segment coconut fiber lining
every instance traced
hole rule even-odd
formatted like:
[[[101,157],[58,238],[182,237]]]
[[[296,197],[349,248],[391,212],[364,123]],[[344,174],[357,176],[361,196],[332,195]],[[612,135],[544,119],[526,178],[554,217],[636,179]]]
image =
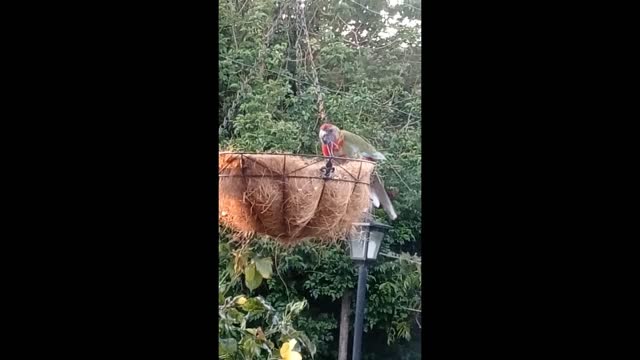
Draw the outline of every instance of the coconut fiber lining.
[[[334,170],[328,178],[325,177],[328,157],[284,154],[260,154],[220,152],[219,157],[219,219],[220,223],[234,230],[239,237],[248,238],[255,234],[269,236],[284,244],[292,244],[308,238],[326,242],[341,239],[349,232],[352,223],[360,221],[369,204],[369,181],[376,164],[362,160],[335,158],[330,161]]]

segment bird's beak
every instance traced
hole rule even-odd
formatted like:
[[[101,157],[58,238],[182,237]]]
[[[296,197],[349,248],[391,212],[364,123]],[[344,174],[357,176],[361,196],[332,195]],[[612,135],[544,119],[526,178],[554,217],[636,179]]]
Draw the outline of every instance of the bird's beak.
[[[329,144],[333,142],[334,140],[326,131],[322,130],[320,130],[319,134],[321,141],[325,144]]]

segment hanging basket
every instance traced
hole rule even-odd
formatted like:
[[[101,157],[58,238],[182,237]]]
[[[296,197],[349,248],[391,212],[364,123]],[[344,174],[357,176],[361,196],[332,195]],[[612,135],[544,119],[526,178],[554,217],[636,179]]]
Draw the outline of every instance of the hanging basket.
[[[364,160],[305,155],[229,152],[219,152],[219,219],[220,223],[234,230],[236,234],[245,239],[255,234],[267,235],[284,244],[292,244],[308,238],[325,242],[343,239],[351,228],[351,224],[361,220],[369,205],[369,182],[375,166],[374,162]]]

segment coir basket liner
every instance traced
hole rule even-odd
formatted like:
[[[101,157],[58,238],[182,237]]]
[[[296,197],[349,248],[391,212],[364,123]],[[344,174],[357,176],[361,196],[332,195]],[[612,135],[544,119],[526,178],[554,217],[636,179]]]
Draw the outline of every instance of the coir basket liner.
[[[369,205],[369,182],[376,163],[364,160],[333,158],[329,165],[327,157],[307,155],[219,152],[219,219],[220,223],[234,230],[237,235],[247,238],[254,234],[267,235],[282,243],[289,244],[308,238],[324,241],[333,241],[343,238],[349,231],[353,223],[359,221],[367,210]],[[326,167],[333,168],[327,177]]]

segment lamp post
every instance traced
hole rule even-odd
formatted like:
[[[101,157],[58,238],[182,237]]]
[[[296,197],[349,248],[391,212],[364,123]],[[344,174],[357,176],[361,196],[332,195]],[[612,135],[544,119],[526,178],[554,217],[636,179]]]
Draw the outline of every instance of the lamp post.
[[[352,360],[361,360],[361,348],[362,340],[366,289],[367,271],[367,260],[375,261],[377,257],[383,238],[391,227],[387,225],[371,222],[367,223],[353,223],[354,227],[349,237],[350,249],[350,257],[359,265],[357,291],[355,320],[354,325],[353,345]]]

